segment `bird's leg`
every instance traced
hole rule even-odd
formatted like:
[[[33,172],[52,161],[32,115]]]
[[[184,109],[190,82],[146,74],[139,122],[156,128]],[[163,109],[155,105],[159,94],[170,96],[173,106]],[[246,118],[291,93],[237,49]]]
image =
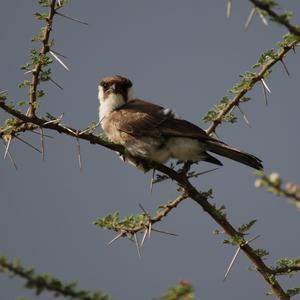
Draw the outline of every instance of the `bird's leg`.
[[[184,174],[186,175],[190,169],[191,165],[195,162],[191,161],[186,161],[181,163],[183,163],[183,165],[181,169],[179,169],[178,173]]]

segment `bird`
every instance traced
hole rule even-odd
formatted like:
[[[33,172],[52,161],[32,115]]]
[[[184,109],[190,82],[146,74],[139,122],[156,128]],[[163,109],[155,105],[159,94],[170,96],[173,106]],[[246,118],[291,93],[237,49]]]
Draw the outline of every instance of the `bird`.
[[[213,153],[230,159],[258,170],[263,170],[262,160],[253,155],[239,149],[232,147],[221,141],[211,136],[198,126],[188,121],[181,118],[172,110],[153,103],[142,100],[134,97],[132,81],[120,75],[113,75],[102,78],[98,86],[99,112],[99,121],[104,133],[111,142],[123,145],[125,150],[121,158],[138,168],[147,171],[146,167],[140,163],[140,159],[152,161],[162,164],[173,158],[185,162],[196,162],[203,161],[222,166],[222,162],[218,159],[209,153]]]

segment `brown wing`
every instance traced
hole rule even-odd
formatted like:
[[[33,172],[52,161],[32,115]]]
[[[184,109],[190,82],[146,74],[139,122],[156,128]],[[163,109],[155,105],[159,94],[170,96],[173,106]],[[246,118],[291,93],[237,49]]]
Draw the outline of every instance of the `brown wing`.
[[[185,137],[194,138],[200,140],[216,140],[208,136],[206,132],[199,127],[185,120],[175,118],[174,113],[170,110],[154,104],[137,99],[132,101],[121,107],[119,111],[124,115],[124,119],[118,120],[118,129],[136,137],[148,136],[155,137],[163,136],[168,137]]]

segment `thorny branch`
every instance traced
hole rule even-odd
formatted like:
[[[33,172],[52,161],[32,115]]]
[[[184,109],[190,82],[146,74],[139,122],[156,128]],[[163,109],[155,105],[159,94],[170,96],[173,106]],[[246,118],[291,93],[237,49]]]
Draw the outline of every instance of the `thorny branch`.
[[[181,194],[173,200],[170,201],[166,204],[161,206],[162,209],[161,209],[157,211],[155,216],[153,217],[148,216],[148,224],[151,223],[151,225],[155,224],[155,223],[159,222],[165,217],[184,200],[187,199],[188,196],[185,194]],[[132,233],[136,233],[146,228],[143,226],[138,226],[132,229]],[[146,229],[150,226],[148,225],[148,226]]]
[[[200,192],[192,185],[184,173],[179,173],[172,169],[171,169],[164,165],[154,162],[141,159],[141,162],[151,168],[153,168],[167,175],[181,186],[184,191],[186,196],[194,200],[198,204],[214,219],[216,223],[220,225],[227,234],[233,238],[237,237],[241,238],[239,233],[229,222],[224,216],[219,214],[213,205],[209,203],[207,193]],[[30,123],[42,128],[49,129],[88,141],[93,144],[97,144],[114,151],[124,154],[124,148],[120,145],[118,145],[107,142],[100,138],[90,133],[84,133],[80,135],[80,131],[73,128],[60,125],[56,123],[49,123],[49,122],[34,116],[32,117],[27,116],[11,108],[2,101],[0,103],[0,107],[12,115],[26,123]],[[278,299],[285,300],[289,299],[289,297],[284,291],[277,281],[273,276],[272,270],[266,266],[262,259],[256,254],[254,249],[250,246],[245,244],[245,240],[242,238],[240,243],[241,249],[248,257],[265,280],[274,294]]]
[[[286,17],[285,15],[280,15],[276,13],[276,12],[272,10],[271,5],[267,3],[263,3],[262,1],[258,0],[248,0],[252,3],[257,7],[263,10],[278,23],[286,27],[290,32],[299,37],[300,37],[300,28],[292,25]]]
[[[37,95],[37,87],[39,83],[39,76],[42,69],[42,63],[38,62],[34,70],[32,70],[32,77],[29,96],[29,108],[28,115],[31,116],[35,116],[36,107]],[[39,54],[43,55],[47,54],[50,51],[49,42],[50,33],[52,29],[52,23],[54,16],[56,12],[55,10],[56,0],[52,0],[49,9],[48,17],[46,18],[47,24],[44,30],[44,35],[42,41],[43,46],[42,47]]]
[[[257,188],[266,187],[268,191],[272,193],[277,196],[282,196],[287,198],[294,204],[295,204],[298,209],[300,209],[300,187],[297,185],[291,182],[286,182],[284,186],[279,174],[274,172],[269,175],[267,175],[264,173],[258,172],[257,176],[261,177],[255,181],[255,185]]]
[[[221,124],[224,117],[227,114],[235,107],[239,105],[240,102],[247,92],[251,90],[257,82],[263,80],[265,74],[277,63],[283,60],[283,59],[288,52],[293,49],[297,43],[296,41],[286,46],[280,52],[277,57],[277,58],[270,60],[270,62],[265,65],[257,75],[252,80],[248,88],[244,88],[240,90],[228,104],[218,115],[212,122],[210,126],[209,126],[206,131],[209,135],[210,134],[214,133],[217,127]]]
[[[103,292],[101,290],[97,292],[93,293],[89,291],[85,290],[80,290],[77,288],[75,283],[64,284],[58,279],[47,274],[43,275],[35,275],[33,269],[31,268],[28,269],[23,267],[18,261],[9,261],[4,257],[0,255],[0,272],[5,272],[13,274],[25,279],[27,288],[35,289],[37,294],[39,294],[46,290],[54,293],[55,296],[61,296],[81,300],[110,300],[111,298]]]
[[[269,286],[273,294],[279,299],[286,300],[291,298],[282,288],[274,276],[286,270],[278,268],[274,270],[268,267],[261,258],[250,245],[246,243],[243,235],[230,224],[225,215],[221,214],[212,204],[208,202],[208,194],[197,190],[190,182],[187,174],[178,172],[164,165],[143,159],[140,159],[142,164],[159,171],[178,183],[184,193],[174,200],[158,213],[155,217],[151,218],[151,223],[158,222],[172,210],[177,205],[186,198],[190,198],[200,205],[205,212],[206,212],[223,228],[224,232],[237,241],[237,243],[250,260]],[[124,155],[125,149],[120,145],[113,144],[89,132],[81,131],[65,125],[61,123],[61,119],[50,121],[40,118],[35,115],[35,111],[36,93],[39,82],[39,73],[41,70],[41,65],[37,65],[33,72],[32,85],[30,95],[30,109],[28,115],[23,114],[6,104],[5,101],[0,101],[0,107],[13,116],[17,118],[15,125],[4,131],[0,132],[0,137],[7,135],[14,135],[19,132],[26,131],[30,131],[42,128],[52,130],[80,139],[88,141],[92,144],[96,144],[117,152]],[[222,118],[234,107],[237,106],[242,98],[257,82],[262,80],[265,74],[270,68],[284,57],[287,52],[294,48],[296,42],[285,47],[279,54],[277,58],[267,63],[253,80],[249,88],[241,90],[220,113],[207,130],[209,134],[213,133],[218,125],[222,122]],[[56,0],[52,0],[51,3],[43,42],[43,46],[41,50],[42,55],[49,52],[49,36],[52,26],[52,22],[55,11],[55,6]],[[261,7],[261,2],[254,0],[249,0],[253,3],[273,16],[268,7]],[[285,23],[281,23],[286,26],[294,33],[299,35],[298,30]],[[26,274],[14,272],[23,278]]]

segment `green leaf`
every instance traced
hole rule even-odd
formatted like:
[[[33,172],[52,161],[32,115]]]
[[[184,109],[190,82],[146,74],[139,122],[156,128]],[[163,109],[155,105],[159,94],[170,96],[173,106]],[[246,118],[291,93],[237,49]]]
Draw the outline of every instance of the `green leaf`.
[[[242,234],[243,234],[247,233],[250,229],[256,222],[258,220],[251,220],[250,222],[243,224],[238,228],[238,232]]]
[[[24,80],[23,82],[19,84],[19,88],[22,89],[22,88],[29,87],[31,84],[32,83],[28,80]]]

